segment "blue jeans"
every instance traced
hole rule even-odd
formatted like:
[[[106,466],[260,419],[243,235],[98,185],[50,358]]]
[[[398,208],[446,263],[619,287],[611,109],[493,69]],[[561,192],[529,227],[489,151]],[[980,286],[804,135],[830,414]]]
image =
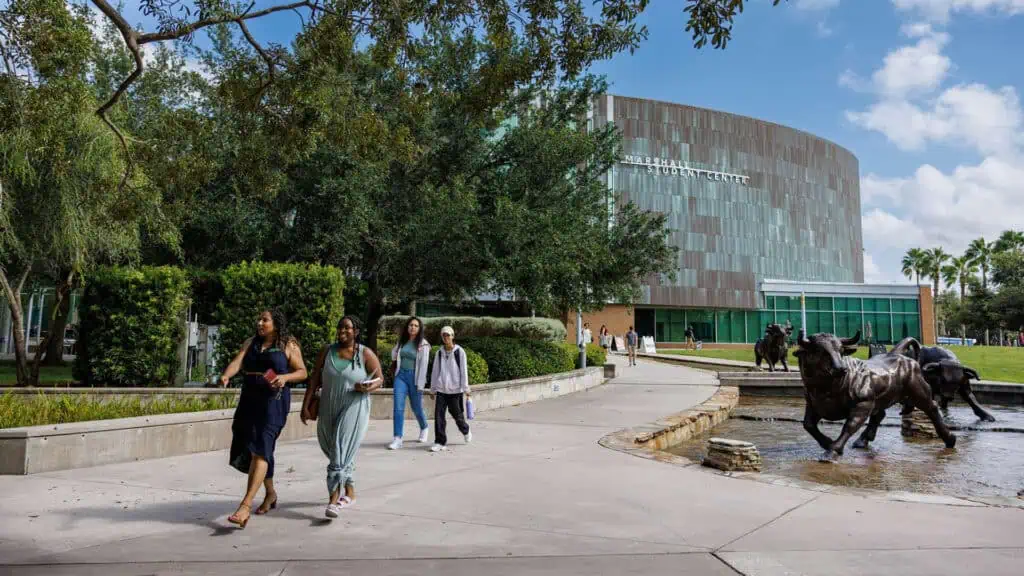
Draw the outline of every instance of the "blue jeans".
[[[413,370],[400,369],[394,381],[393,398],[394,408],[393,415],[394,437],[401,438],[403,434],[406,397],[408,397],[413,411],[421,430],[427,429],[427,422],[422,405],[422,393],[417,387],[415,381],[415,374]]]

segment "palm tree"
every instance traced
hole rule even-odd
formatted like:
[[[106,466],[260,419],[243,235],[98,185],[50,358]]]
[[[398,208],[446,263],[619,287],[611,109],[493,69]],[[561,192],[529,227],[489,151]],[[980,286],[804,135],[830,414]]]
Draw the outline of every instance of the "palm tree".
[[[926,251],[920,248],[912,248],[907,251],[902,260],[902,273],[909,279],[914,279],[919,286],[921,274],[925,266],[927,256]]]
[[[987,291],[987,275],[988,269],[991,263],[991,256],[994,250],[995,243],[989,243],[985,241],[984,237],[980,237],[971,242],[965,254],[965,256],[971,259],[980,268],[982,275],[982,288]]]
[[[988,270],[991,264],[991,257],[994,252],[995,242],[986,242],[983,236],[972,241],[967,250],[965,255],[971,258],[977,265],[980,269],[982,276],[982,287],[984,292],[987,292],[987,280]],[[987,347],[990,341],[989,336],[989,329],[986,324],[985,331],[985,338],[984,343]]]
[[[938,319],[940,314],[938,297],[942,278],[942,270],[946,262],[951,258],[951,254],[944,251],[942,247],[936,247],[925,251],[927,257],[927,261],[924,267],[925,272],[924,276],[933,280],[933,297],[935,304],[935,336],[939,337],[939,330]]]
[[[1004,252],[1014,250],[1021,250],[1024,246],[1024,232],[1013,230],[1005,230],[1000,236],[993,246],[994,252]]]
[[[966,304],[966,287],[968,280],[976,274],[978,269],[978,264],[967,252],[962,256],[952,258],[949,264],[943,267],[942,272],[947,285],[959,284],[960,290],[960,301],[962,307]],[[966,339],[966,328],[965,324],[961,323],[961,337]]]

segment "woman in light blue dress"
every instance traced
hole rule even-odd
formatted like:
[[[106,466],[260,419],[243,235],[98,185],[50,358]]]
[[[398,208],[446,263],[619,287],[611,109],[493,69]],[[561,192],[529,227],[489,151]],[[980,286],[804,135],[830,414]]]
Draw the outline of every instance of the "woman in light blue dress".
[[[372,350],[358,343],[359,328],[357,318],[346,316],[338,323],[337,342],[327,347],[321,352],[313,378],[304,398],[302,421],[317,419],[317,433],[319,444],[328,461],[326,478],[329,500],[325,515],[329,518],[337,518],[340,511],[355,503],[354,476],[356,454],[368,428],[371,407],[370,392],[381,387],[383,381],[379,360]],[[310,403],[318,387],[320,391],[319,408],[315,417],[310,412]]]

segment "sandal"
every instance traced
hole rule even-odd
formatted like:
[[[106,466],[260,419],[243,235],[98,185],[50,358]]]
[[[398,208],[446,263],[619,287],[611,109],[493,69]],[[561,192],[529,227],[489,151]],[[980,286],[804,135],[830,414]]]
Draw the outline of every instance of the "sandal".
[[[250,512],[244,519],[244,520],[240,518],[237,511],[233,514],[227,518],[228,522],[239,525],[240,529],[244,529],[251,517],[251,511],[251,506],[243,503],[238,506],[240,511],[243,507],[246,509],[250,511]]]
[[[256,515],[265,515],[270,511],[276,509],[278,499],[275,493],[273,500],[268,504],[266,499],[256,511]]]

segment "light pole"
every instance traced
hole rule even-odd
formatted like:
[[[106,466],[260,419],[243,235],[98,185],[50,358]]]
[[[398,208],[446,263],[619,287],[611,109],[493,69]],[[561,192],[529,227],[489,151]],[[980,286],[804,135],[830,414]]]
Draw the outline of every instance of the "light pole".
[[[586,368],[586,344],[583,340],[582,314],[580,306],[577,311],[576,329],[577,327],[577,341],[579,349],[579,358],[580,368]]]

